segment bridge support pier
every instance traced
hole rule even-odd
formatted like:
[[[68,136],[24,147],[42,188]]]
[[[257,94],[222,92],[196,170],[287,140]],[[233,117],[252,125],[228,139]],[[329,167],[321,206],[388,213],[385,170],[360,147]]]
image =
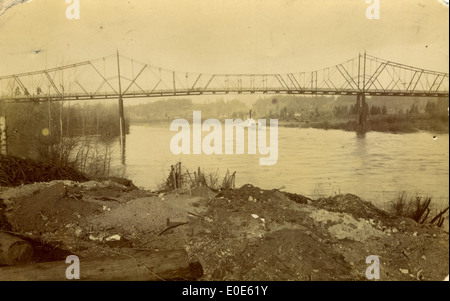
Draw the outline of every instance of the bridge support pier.
[[[125,124],[124,111],[122,94],[121,81],[120,66],[119,53],[117,49],[117,64],[118,72],[119,94],[119,120],[120,132],[120,136],[121,158],[122,164],[125,164],[125,146],[126,128]]]
[[[124,114],[123,101],[122,97],[119,97],[119,116],[120,136],[120,140],[121,156],[121,160],[122,164],[125,164],[125,158],[126,138],[126,130]]]
[[[365,100],[365,94],[358,94],[357,97],[356,107],[357,109],[357,124],[363,127],[365,126],[368,110],[368,106]]]
[[[125,128],[126,130],[125,123],[124,113],[123,100],[121,96],[119,98],[119,117],[120,135],[120,140],[122,141],[125,137]]]

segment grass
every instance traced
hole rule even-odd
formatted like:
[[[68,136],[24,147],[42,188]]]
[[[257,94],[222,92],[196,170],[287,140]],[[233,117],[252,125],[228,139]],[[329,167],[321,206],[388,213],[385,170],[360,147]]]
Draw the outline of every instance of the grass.
[[[420,224],[434,224],[438,226],[438,227],[442,227],[443,223],[445,219],[445,215],[448,211],[449,207],[439,210],[434,209],[433,212],[434,216],[429,214],[432,213],[432,198],[428,197],[414,196],[409,196],[405,191],[401,191],[395,199],[391,201],[389,205],[389,209],[390,213],[396,216],[408,217],[414,220]]]
[[[49,141],[43,141],[37,145],[40,157],[44,163],[55,166],[72,168],[90,177],[103,177],[115,175],[116,171],[111,170],[111,163],[113,159],[113,154],[111,145],[106,143],[104,144],[99,144],[94,140],[88,137],[74,137],[70,138],[65,138],[58,143],[52,143]]]
[[[218,169],[214,172],[203,172],[199,166],[197,171],[190,171],[187,169],[185,167],[183,172],[182,167],[181,161],[176,164],[171,166],[171,170],[169,176],[164,180],[162,185],[160,185],[159,190],[172,190],[181,188],[182,189],[193,189],[193,188],[205,186],[215,191],[226,189],[235,189],[235,176],[236,172],[230,174],[228,169],[226,173],[222,179],[219,175],[219,171]]]

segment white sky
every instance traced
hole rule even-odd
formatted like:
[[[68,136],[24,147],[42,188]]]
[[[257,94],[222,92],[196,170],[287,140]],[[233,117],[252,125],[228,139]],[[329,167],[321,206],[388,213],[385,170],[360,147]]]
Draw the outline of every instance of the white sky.
[[[381,0],[380,20],[368,20],[364,14],[369,4],[362,0],[146,0],[81,0],[81,20],[68,20],[64,14],[68,4],[63,0],[35,0],[9,8],[0,18],[0,75],[29,71],[92,59],[114,54],[117,49],[124,55],[149,64],[179,71],[214,73],[280,73],[309,71],[337,64],[354,57],[365,50],[370,54],[382,58],[432,70],[449,72],[449,9],[437,0]]]

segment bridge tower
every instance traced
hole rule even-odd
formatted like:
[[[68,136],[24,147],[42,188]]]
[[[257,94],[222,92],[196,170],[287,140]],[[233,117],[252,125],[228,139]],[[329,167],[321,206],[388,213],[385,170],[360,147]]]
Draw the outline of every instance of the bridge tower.
[[[365,99],[366,95],[366,52],[364,52],[363,61],[362,84],[362,88],[361,85],[361,54],[359,54],[358,65],[358,88],[360,92],[357,95],[356,105],[357,111],[357,124],[363,127],[365,126],[368,110],[368,106]]]
[[[121,158],[123,165],[125,162],[125,142],[126,132],[124,113],[123,101],[121,85],[120,65],[119,54],[118,49],[117,51],[117,61],[118,73],[119,95],[119,116],[120,138],[121,154]]]

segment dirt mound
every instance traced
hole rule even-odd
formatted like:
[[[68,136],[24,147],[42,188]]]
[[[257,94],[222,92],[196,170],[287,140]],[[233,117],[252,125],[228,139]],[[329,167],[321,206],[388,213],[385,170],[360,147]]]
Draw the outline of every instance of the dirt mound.
[[[217,197],[223,197],[228,199],[248,201],[258,202],[262,203],[266,203],[272,201],[277,201],[288,202],[293,201],[302,204],[306,204],[310,199],[301,195],[289,193],[281,192],[278,190],[265,190],[254,186],[250,184],[244,184],[241,188],[230,190],[224,190],[219,193]]]
[[[187,250],[192,257],[201,262],[205,272],[205,280],[308,280],[312,279],[330,280],[336,277],[350,277],[350,265],[342,260],[342,256],[335,252],[331,246],[325,244],[325,240],[322,235],[325,231],[320,228],[315,229],[315,235],[310,230],[314,222],[309,216],[312,210],[310,206],[296,203],[288,198],[284,193],[274,190],[263,190],[248,184],[238,189],[222,191],[208,206],[207,210],[195,220],[190,221],[188,235],[191,236]]]
[[[213,274],[216,279],[237,280],[252,280],[257,279],[262,281],[297,280],[301,281],[320,280],[331,280],[338,279],[342,280],[356,278],[351,276],[351,267],[349,263],[345,261],[343,256],[337,253],[331,246],[320,241],[302,230],[290,229],[284,229],[267,234],[263,239],[259,239],[249,243],[243,247],[241,252],[229,259],[237,266],[222,265],[218,265]]]
[[[129,235],[131,234],[140,235],[148,233],[158,234],[167,227],[167,220],[177,222],[186,222],[188,215],[186,211],[177,209],[171,200],[162,200],[156,196],[152,198],[140,198],[131,200],[124,205],[113,209],[108,213],[90,219],[90,224],[96,228],[115,229],[121,233]]]
[[[197,187],[191,190],[191,195],[194,196],[203,198],[208,199],[214,198],[217,194],[212,191],[211,189],[206,186],[199,186],[201,187]]]
[[[77,198],[77,196],[70,193],[69,189],[62,183],[57,184],[44,188],[31,196],[14,199],[14,206],[12,212],[8,218],[11,225],[14,231],[23,233],[32,232],[51,232],[59,230],[66,225],[70,223],[77,223],[83,216],[95,214],[97,212],[101,212],[101,205],[89,202],[85,202]]]
[[[317,200],[312,203],[314,206],[325,210],[334,212],[347,213],[351,215],[356,218],[373,219],[377,219],[377,220],[389,218],[389,214],[383,211],[376,207],[370,202],[364,201],[357,196],[350,194],[346,194],[344,195],[337,195],[333,197],[323,198]]]
[[[131,180],[125,178],[115,177],[99,177],[91,180],[100,181],[111,181],[117,183],[126,187],[130,190],[136,190],[138,189],[133,183]]]
[[[38,182],[48,182],[54,180],[69,180],[83,182],[88,180],[84,175],[72,168],[68,167],[59,167],[43,164],[30,159],[26,159],[10,156],[0,156],[0,186],[16,186]]]

